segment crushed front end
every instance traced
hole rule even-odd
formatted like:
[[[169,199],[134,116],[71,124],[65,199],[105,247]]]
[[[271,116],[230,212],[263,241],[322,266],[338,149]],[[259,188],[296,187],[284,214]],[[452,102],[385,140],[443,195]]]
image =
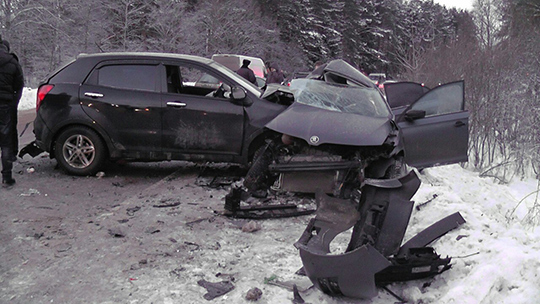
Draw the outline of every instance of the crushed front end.
[[[403,150],[399,129],[393,120],[392,114],[377,88],[363,86],[359,84],[343,84],[346,80],[333,82],[310,79],[301,79],[293,83],[295,101],[284,111],[267,124],[266,128],[274,134],[258,152],[243,184],[252,192],[268,189],[272,184],[274,189],[293,192],[314,193],[318,189],[338,197],[347,198],[354,189],[362,188],[365,178],[382,178],[392,166],[402,158]],[[331,79],[335,81],[340,78],[334,75]]]

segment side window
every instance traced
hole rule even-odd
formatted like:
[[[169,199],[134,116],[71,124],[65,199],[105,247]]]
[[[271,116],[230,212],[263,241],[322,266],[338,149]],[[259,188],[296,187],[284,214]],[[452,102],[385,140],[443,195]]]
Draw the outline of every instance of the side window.
[[[194,95],[210,97],[223,98],[227,97],[231,90],[230,86],[222,79],[199,67],[188,65],[177,66],[173,65],[166,65],[167,78],[167,91],[170,93],[174,93]]]
[[[153,65],[120,64],[122,65],[109,65],[99,68],[97,80],[97,85],[116,88],[149,91],[156,91],[157,66]]]
[[[411,108],[413,110],[421,110],[426,111],[426,117],[458,112],[464,109],[463,81],[443,85],[432,90],[427,93],[417,101],[414,104]]]

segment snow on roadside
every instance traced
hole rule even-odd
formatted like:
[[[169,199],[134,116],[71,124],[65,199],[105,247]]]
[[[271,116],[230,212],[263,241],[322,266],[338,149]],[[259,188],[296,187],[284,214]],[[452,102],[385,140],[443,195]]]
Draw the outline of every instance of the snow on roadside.
[[[23,93],[20,101],[19,102],[18,111],[24,110],[35,109],[36,105],[36,103],[37,89],[34,89],[26,87],[23,89]]]
[[[443,257],[448,256],[453,257],[453,267],[448,271],[436,277],[429,286],[423,287],[421,282],[415,281],[389,287],[402,291],[405,298],[413,303],[530,303],[540,297],[540,290],[537,285],[540,268],[540,233],[522,222],[524,210],[518,210],[514,216],[509,216],[521,199],[537,189],[537,180],[529,180],[517,181],[508,185],[501,185],[488,178],[479,178],[478,173],[463,169],[457,165],[426,169],[419,175],[423,183],[414,198],[416,205],[438,196],[419,210],[414,209],[405,238],[406,240],[438,220],[459,210],[467,222],[457,229],[442,237],[432,244],[436,251]],[[526,209],[526,203],[532,204],[532,200],[522,204],[519,208]]]

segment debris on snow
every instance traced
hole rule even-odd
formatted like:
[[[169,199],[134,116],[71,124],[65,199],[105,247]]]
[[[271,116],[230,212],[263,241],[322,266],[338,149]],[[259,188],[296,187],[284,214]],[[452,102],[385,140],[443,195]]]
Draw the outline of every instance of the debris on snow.
[[[415,208],[419,211],[420,209],[428,204],[437,198],[438,196],[437,194],[433,194],[433,197],[430,199],[422,203],[418,204]]]
[[[108,232],[110,235],[116,238],[122,238],[126,236],[124,232],[118,227],[115,227],[110,229],[109,228]]]
[[[128,208],[127,207],[126,212],[128,216],[133,216],[135,212],[139,211],[142,208],[139,206],[135,206],[135,207]]]
[[[21,193],[20,196],[31,196],[40,195],[41,193],[36,189],[31,188],[25,193]]]
[[[204,287],[207,291],[207,292],[203,297],[207,300],[209,301],[214,299],[227,293],[234,289],[234,285],[229,281],[224,281],[215,283],[209,282],[203,279],[202,279],[197,282],[200,286]]]
[[[242,227],[242,231],[245,232],[251,233],[254,232],[261,230],[262,228],[260,224],[254,221],[249,221],[249,222],[243,225]]]
[[[294,297],[293,300],[293,304],[301,304],[305,303],[304,299],[301,296],[298,289],[297,285],[294,285],[293,288],[293,293]]]
[[[158,203],[153,205],[153,207],[158,208],[162,208],[175,207],[180,205],[182,203],[179,201],[173,201],[173,199],[164,199],[166,200],[162,200]]]
[[[256,287],[249,289],[245,297],[246,300],[251,301],[258,301],[261,297],[263,292],[258,288]]]

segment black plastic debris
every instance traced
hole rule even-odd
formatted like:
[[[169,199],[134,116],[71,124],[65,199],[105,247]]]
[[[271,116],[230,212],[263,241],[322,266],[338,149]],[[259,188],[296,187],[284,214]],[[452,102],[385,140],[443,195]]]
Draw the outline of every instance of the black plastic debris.
[[[21,159],[24,155],[28,154],[33,157],[35,157],[45,151],[38,147],[35,141],[34,141],[32,142],[21,149],[18,155]]]
[[[126,236],[124,232],[118,227],[114,227],[108,230],[109,235],[113,236],[115,238],[122,238]]]
[[[242,188],[232,187],[230,193],[225,198],[225,210],[224,215],[237,218],[254,219],[262,219],[277,218],[292,217],[312,214],[317,210],[301,209],[295,204],[267,204],[247,206],[240,206],[241,199],[246,193]]]
[[[135,207],[128,208],[127,207],[126,212],[128,216],[133,216],[136,212],[140,210],[142,208],[139,206],[135,206]]]
[[[207,292],[203,297],[208,301],[212,300],[229,292],[235,288],[233,284],[229,281],[216,282],[216,283],[209,282],[203,279],[197,282],[200,286],[204,287],[207,291]]]
[[[229,186],[235,182],[239,181],[245,174],[244,169],[237,166],[231,166],[229,167],[220,168],[208,167],[203,167],[198,176],[195,182],[195,184],[202,187],[217,188]]]
[[[294,297],[292,302],[294,303],[292,304],[304,304],[305,302],[303,298],[301,296],[298,289],[297,285],[294,285],[293,288],[293,295]]]

